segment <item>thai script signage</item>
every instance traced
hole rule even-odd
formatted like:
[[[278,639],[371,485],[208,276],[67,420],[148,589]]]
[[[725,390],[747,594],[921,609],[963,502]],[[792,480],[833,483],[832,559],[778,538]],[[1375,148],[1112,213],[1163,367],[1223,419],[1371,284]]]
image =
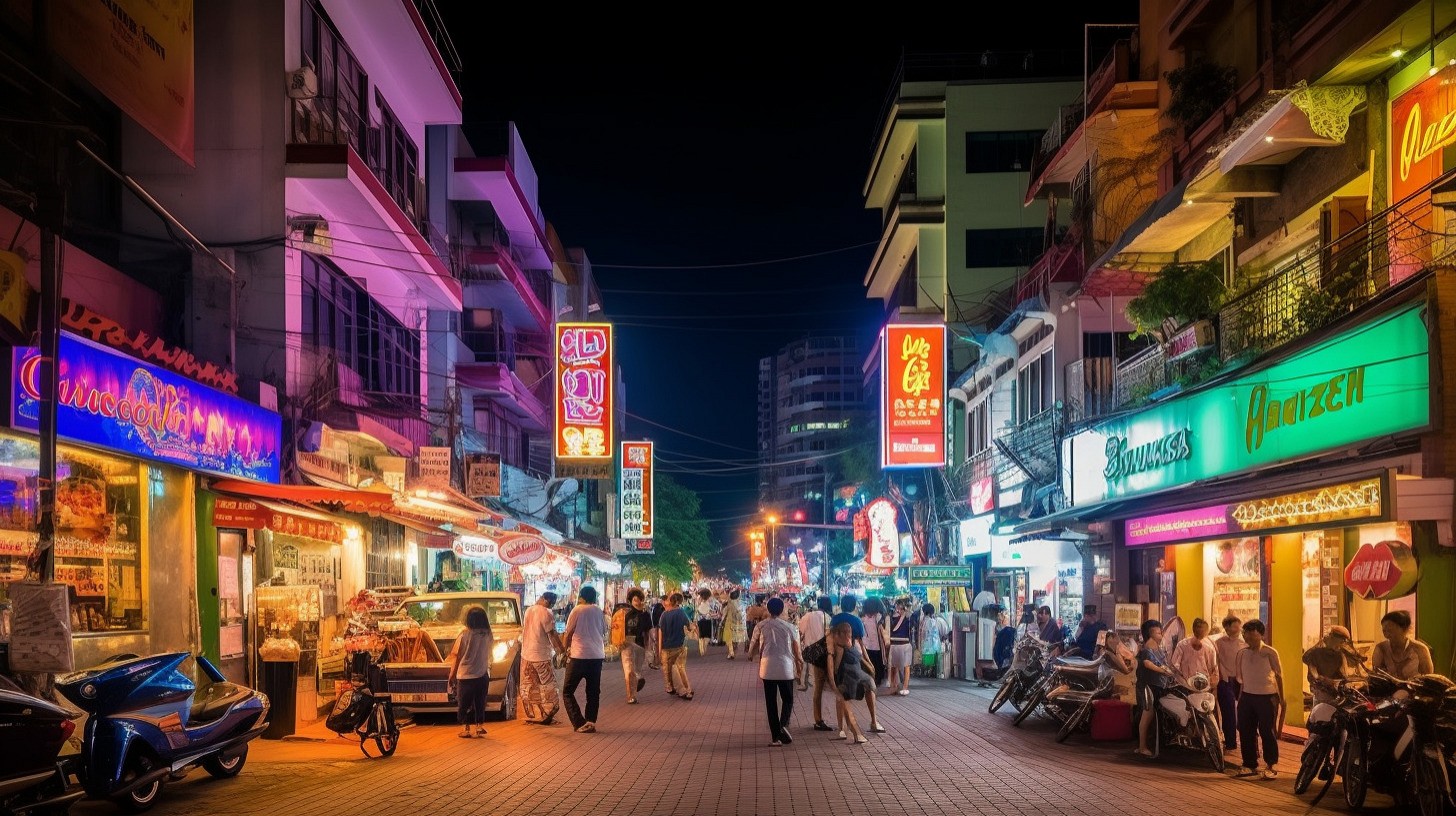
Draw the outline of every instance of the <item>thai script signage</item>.
[[[653,535],[653,443],[646,441],[621,442],[622,461],[619,487],[620,519],[620,536],[627,539],[651,539]]]
[[[1182,395],[1076,433],[1063,442],[1064,490],[1076,506],[1158,492],[1221,476],[1242,473],[1351,446],[1370,439],[1427,429],[1431,424],[1430,341],[1425,302],[1412,302],[1256,371],[1209,388]],[[1145,454],[1128,459],[1123,454],[1145,447]]]
[[[484,560],[498,560],[498,543],[489,539],[471,536],[458,538],[451,544],[451,550],[459,557]]]
[[[471,498],[498,498],[501,494],[501,462],[499,454],[489,453],[485,454],[473,454],[467,458],[466,493]]]
[[[277,483],[280,469],[281,418],[274,412],[69,334],[61,334],[59,346],[57,427],[60,437],[207,473]],[[40,382],[40,355],[36,348],[14,348],[12,353],[12,427],[39,432]]]
[[[968,586],[974,578],[974,569],[969,566],[946,566],[925,565],[907,567],[907,578],[909,584],[924,586]]]
[[[499,559],[507,564],[519,566],[534,563],[544,557],[547,552],[547,542],[539,536],[527,534],[507,537],[498,542]]]
[[[444,446],[432,447],[421,446],[416,450],[417,486],[440,488],[451,486],[452,448]]]
[[[335,543],[343,542],[345,533],[344,527],[341,523],[319,520],[275,510],[246,499],[236,499],[219,496],[214,500],[213,519],[214,528],[237,528],[259,530],[266,529],[273,532]]]
[[[1124,524],[1125,541],[1128,547],[1238,537],[1255,532],[1262,534],[1303,528],[1369,522],[1388,516],[1387,486],[1380,477],[1354,481],[1288,494],[1128,519]]]
[[[1362,544],[1347,566],[1344,573],[1345,585],[1353,594],[1366,599],[1385,600],[1401,597],[1413,591],[1419,580],[1419,565],[1409,543],[1397,540],[1383,540],[1378,542]]]
[[[208,386],[234,395],[238,394],[238,373],[211,362],[200,361],[187,350],[171,346],[159,338],[155,338],[143,331],[132,332],[118,322],[83,305],[63,298],[60,319],[62,327],[88,339],[127,353],[170,370]]]
[[[613,427],[614,417],[614,355],[611,323],[560,323],[556,325],[555,434],[555,459],[611,461],[615,454]]]
[[[898,509],[889,499],[880,498],[871,502],[865,509],[869,539],[866,548],[866,561],[870,567],[881,568],[891,568],[899,566],[899,536],[897,523]]]
[[[880,362],[882,376],[881,419],[881,464],[883,468],[941,466],[946,464],[946,430],[944,408],[946,396],[946,332],[944,324],[889,324],[883,329]]]

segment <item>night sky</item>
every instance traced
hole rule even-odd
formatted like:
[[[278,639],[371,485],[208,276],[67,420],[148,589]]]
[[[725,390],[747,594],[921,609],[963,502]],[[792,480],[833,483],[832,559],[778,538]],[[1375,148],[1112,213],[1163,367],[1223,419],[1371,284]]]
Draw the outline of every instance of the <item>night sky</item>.
[[[602,291],[605,314],[616,326],[626,391],[629,437],[655,440],[660,465],[701,494],[706,517],[724,543],[736,541],[756,509],[756,461],[756,362],[792,340],[811,334],[856,334],[867,342],[878,333],[881,305],[866,298],[862,282],[880,234],[879,212],[865,209],[862,190],[872,159],[877,129],[902,52],[970,52],[1058,48],[1081,52],[1084,19],[1062,17],[1051,32],[1044,14],[1019,33],[967,25],[965,39],[932,43],[896,36],[879,15],[860,21],[825,21],[830,31],[858,30],[858,36],[784,29],[765,19],[723,21],[708,16],[688,26],[683,20],[561,17],[544,21],[503,18],[500,4],[439,1],[465,69],[461,78],[466,134],[514,121],[541,180],[541,208],[567,246],[584,248]],[[1100,3],[1087,21],[1135,22],[1137,2]],[[659,33],[635,36],[616,33],[633,26]],[[916,29],[948,28],[922,18]]]

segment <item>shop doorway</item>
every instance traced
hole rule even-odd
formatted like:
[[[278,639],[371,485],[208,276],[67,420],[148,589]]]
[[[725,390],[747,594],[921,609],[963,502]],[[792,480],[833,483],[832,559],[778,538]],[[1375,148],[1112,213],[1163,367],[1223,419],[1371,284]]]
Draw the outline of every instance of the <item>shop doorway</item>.
[[[249,684],[247,653],[247,588],[251,586],[251,560],[248,554],[245,531],[234,529],[218,529],[217,536],[219,631],[219,668],[230,681],[245,685]]]

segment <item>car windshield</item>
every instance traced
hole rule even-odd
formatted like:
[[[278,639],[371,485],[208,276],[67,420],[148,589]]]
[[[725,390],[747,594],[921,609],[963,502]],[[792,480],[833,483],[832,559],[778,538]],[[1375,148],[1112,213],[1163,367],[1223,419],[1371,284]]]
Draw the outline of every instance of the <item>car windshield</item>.
[[[402,605],[400,612],[425,627],[463,627],[466,616],[471,608],[483,608],[492,626],[520,625],[518,606],[509,598],[486,599],[462,597],[457,599],[421,600],[408,601]]]

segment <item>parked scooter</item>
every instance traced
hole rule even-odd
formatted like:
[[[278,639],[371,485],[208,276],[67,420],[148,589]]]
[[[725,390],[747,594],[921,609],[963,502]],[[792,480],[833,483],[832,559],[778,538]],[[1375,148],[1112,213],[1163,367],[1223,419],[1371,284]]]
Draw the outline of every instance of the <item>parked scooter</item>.
[[[198,765],[217,778],[235,777],[244,767],[249,743],[266,729],[270,703],[264,694],[230,682],[204,657],[183,652],[141,657],[119,654],[98,666],[59,677],[56,690],[88,714],[77,775],[91,798],[109,798],[130,813],[145,811],[155,803],[167,779],[180,779]]]
[[[1151,750],[1154,757],[1159,756],[1163,748],[1172,745],[1198,750],[1207,757],[1215,771],[1222,772],[1225,766],[1222,734],[1215,715],[1217,696],[1208,676],[1200,672],[1189,678],[1179,678],[1178,682],[1166,689],[1157,701]]]
[[[86,795],[80,787],[70,785],[65,762],[59,758],[59,753],[75,729],[74,715],[60,706],[26,693],[0,676],[0,816],[17,816],[30,813],[63,814],[72,803]]]
[[[1447,751],[1442,738],[1453,729],[1445,700],[1449,696],[1456,700],[1451,680],[1439,675],[1422,675],[1406,682],[1380,671],[1371,671],[1369,689],[1372,696],[1385,698],[1372,708],[1354,713],[1345,741],[1344,753],[1339,763],[1346,803],[1355,810],[1363,807],[1367,792],[1372,789],[1395,797],[1397,804],[1425,816],[1440,816],[1450,798]]]

